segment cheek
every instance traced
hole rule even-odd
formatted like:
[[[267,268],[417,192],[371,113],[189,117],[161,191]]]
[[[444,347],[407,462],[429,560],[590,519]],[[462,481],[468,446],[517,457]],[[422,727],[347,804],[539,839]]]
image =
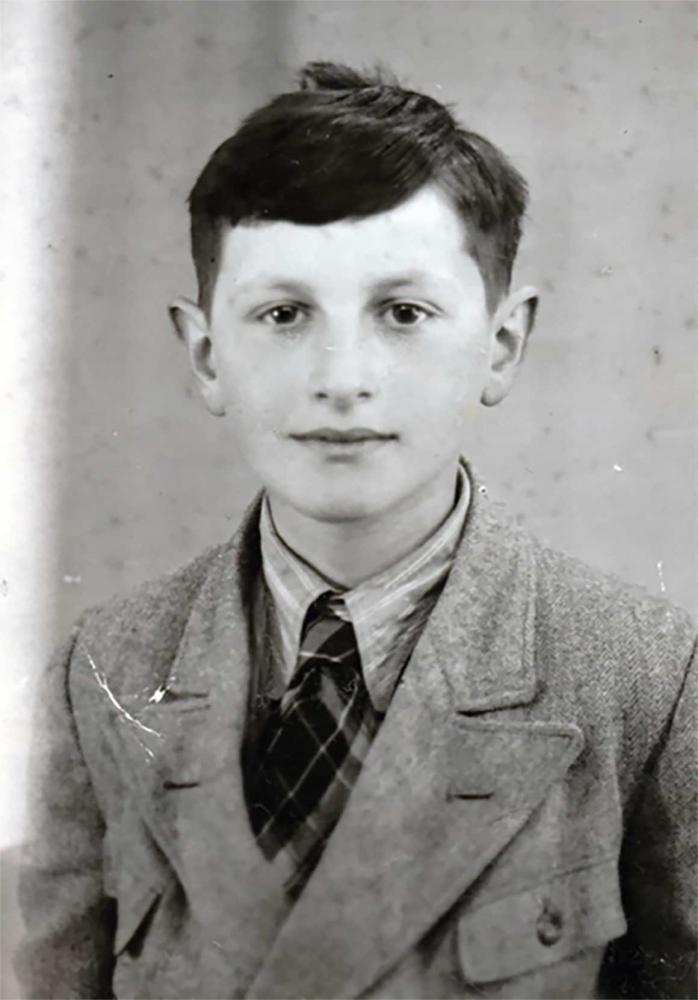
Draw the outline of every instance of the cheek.
[[[488,356],[484,338],[450,338],[448,342],[434,340],[428,349],[420,352],[410,365],[409,379],[415,416],[419,416],[419,410],[445,420],[450,412],[451,419],[456,419],[464,407],[477,404],[486,378]]]
[[[241,444],[253,437],[267,418],[268,402],[260,391],[263,381],[252,377],[243,371],[231,366],[219,366],[219,375],[225,406],[225,418],[229,433]]]
[[[284,405],[284,390],[288,382],[277,367],[256,356],[257,352],[246,349],[243,341],[239,350],[224,357],[220,360],[219,372],[227,404],[227,411],[243,424],[254,427],[256,423],[264,422]]]
[[[244,428],[246,433],[254,435],[278,425],[280,413],[284,411],[283,401],[279,393],[274,392],[272,386],[264,386],[264,380],[260,380],[253,383],[249,381],[240,386],[227,410],[239,428]]]

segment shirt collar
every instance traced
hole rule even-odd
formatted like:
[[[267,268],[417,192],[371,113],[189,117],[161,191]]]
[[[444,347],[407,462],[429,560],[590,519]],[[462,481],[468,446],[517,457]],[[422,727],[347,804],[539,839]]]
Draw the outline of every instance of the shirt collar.
[[[459,463],[456,499],[450,514],[420,546],[391,566],[352,588],[340,590],[287,546],[274,526],[268,500],[265,496],[260,515],[260,533],[263,573],[273,598],[281,637],[283,682],[287,685],[295,667],[303,622],[309,605],[328,590],[341,594],[355,630],[366,684],[373,704],[379,710],[385,710],[395,682],[394,670],[383,669],[391,660],[391,651],[400,648],[399,640],[405,622],[413,616],[423,598],[448,574],[464,525],[470,499],[470,484],[464,465]]]

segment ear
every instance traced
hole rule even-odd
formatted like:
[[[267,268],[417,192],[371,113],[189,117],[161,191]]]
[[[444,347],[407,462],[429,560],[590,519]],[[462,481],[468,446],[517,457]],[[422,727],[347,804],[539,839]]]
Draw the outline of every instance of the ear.
[[[203,310],[191,300],[179,296],[168,308],[169,315],[177,334],[187,345],[191,368],[197,381],[207,409],[215,416],[225,415],[225,408],[222,390],[218,374],[214,346],[210,336],[209,323]]]
[[[481,401],[488,406],[496,405],[508,394],[523,358],[526,344],[534,323],[538,300],[538,290],[530,286],[526,286],[508,295],[499,305],[492,319],[490,354],[488,375],[482,392]]]

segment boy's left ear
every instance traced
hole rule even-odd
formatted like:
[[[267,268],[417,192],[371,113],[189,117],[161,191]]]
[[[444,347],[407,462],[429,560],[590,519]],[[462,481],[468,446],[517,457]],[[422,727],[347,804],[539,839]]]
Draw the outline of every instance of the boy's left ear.
[[[489,370],[481,397],[482,403],[488,406],[496,405],[508,394],[524,355],[525,347],[534,323],[538,302],[538,290],[532,286],[525,286],[506,296],[499,305],[492,319]]]

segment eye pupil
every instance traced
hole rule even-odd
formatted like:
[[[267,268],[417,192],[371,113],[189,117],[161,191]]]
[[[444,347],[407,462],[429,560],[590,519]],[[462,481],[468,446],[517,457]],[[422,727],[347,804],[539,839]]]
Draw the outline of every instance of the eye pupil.
[[[272,315],[275,321],[281,324],[291,322],[296,318],[296,307],[287,305],[285,306],[281,306],[275,307],[272,311]]]
[[[399,304],[394,307],[394,315],[396,320],[401,323],[408,324],[412,323],[419,317],[415,306],[408,304]]]

